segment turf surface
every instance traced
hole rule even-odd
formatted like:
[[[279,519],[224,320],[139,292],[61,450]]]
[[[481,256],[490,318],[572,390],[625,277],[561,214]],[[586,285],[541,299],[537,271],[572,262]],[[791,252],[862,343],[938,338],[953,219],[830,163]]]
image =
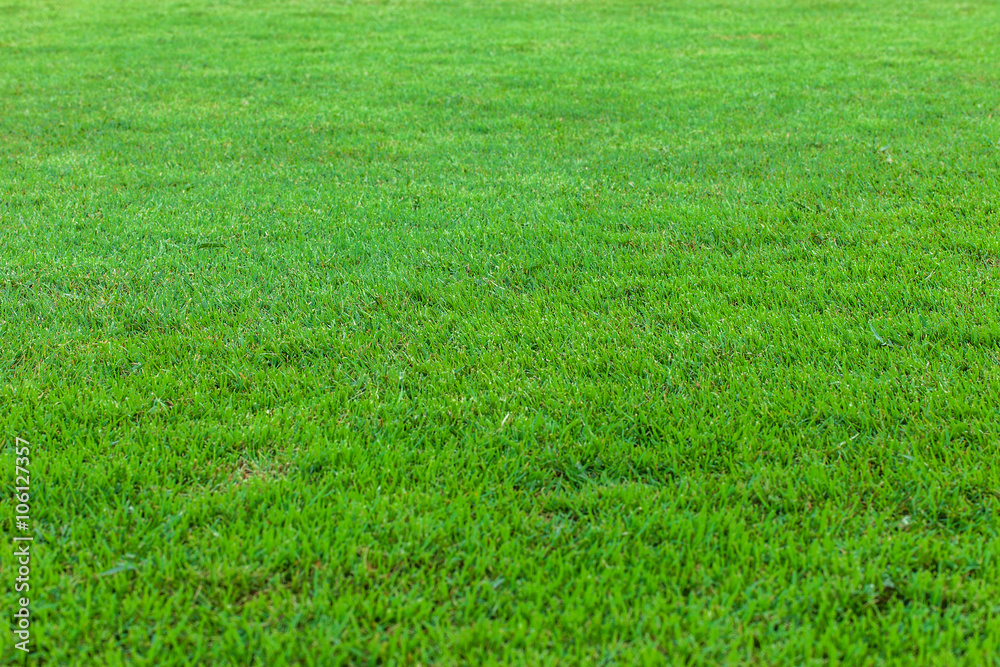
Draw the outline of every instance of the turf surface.
[[[31,442],[33,665],[285,665],[509,662],[535,664],[1000,664],[1000,292],[1000,7],[994,1],[446,2],[145,2],[0,0],[0,423],[5,497],[14,495],[14,438]],[[3,547],[4,587],[14,601],[11,549]],[[1,520],[9,544],[15,509],[5,500]],[[1,659],[22,663],[8,634]]]

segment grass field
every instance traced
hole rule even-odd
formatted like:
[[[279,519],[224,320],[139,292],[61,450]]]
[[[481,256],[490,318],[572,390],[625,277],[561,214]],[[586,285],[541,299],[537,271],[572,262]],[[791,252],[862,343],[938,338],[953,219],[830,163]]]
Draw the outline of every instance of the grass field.
[[[990,0],[809,1],[203,2],[0,0],[0,420],[4,543],[14,537],[15,438],[30,442],[32,665],[633,664],[1000,664],[1000,5]],[[3,588],[13,614],[16,563],[2,546]],[[23,664],[9,632],[1,652],[3,664]]]

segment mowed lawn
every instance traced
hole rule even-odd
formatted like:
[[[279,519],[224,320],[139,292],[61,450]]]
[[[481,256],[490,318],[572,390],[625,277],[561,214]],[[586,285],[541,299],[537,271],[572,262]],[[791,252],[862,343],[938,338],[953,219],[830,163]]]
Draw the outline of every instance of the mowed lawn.
[[[0,415],[4,543],[13,544],[15,437],[31,442],[32,665],[639,664],[1000,664],[1000,4],[987,0],[819,0],[427,2],[0,0]],[[3,546],[3,589],[14,611],[12,547]],[[8,633],[0,653],[5,664],[23,663]]]

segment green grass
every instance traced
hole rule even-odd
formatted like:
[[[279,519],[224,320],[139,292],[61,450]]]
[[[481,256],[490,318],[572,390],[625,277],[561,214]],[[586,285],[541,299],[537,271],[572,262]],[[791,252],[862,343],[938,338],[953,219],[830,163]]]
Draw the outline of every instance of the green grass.
[[[0,434],[5,499],[14,494],[14,437],[31,441],[33,665],[524,664],[1000,664],[1000,5],[991,1],[872,1],[148,2],[0,0]],[[11,548],[2,547],[3,588],[14,601]],[[0,520],[9,545],[15,509],[6,499]],[[7,633],[1,660],[22,664]]]

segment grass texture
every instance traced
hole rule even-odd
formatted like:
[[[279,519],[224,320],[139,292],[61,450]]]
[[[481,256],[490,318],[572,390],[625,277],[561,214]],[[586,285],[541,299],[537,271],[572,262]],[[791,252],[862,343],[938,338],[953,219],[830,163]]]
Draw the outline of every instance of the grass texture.
[[[14,438],[31,442],[33,639],[36,665],[635,664],[1000,664],[1000,39],[1000,4],[986,0],[820,0],[419,2],[0,0],[0,432],[5,543],[13,530]],[[3,585],[14,600],[11,549],[3,547]],[[7,635],[2,664],[23,662]]]

